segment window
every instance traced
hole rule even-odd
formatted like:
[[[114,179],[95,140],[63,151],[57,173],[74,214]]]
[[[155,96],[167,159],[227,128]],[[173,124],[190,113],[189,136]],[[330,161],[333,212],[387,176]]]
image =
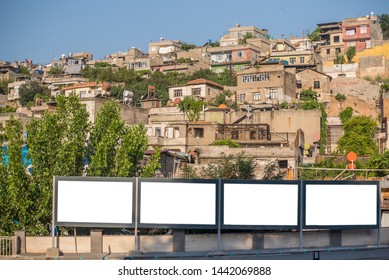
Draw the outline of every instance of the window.
[[[315,89],[319,89],[320,87],[320,81],[314,81],[314,87]]]
[[[175,90],[174,91],[174,97],[182,97],[182,89],[177,89]]]
[[[155,136],[160,137],[161,137],[162,133],[161,132],[161,128],[157,127],[159,128],[155,128]]]
[[[203,138],[204,136],[204,128],[194,128],[194,138]]]
[[[361,25],[360,28],[360,33],[362,34],[366,34],[367,32],[367,26],[365,25]]]
[[[238,51],[240,52],[237,52],[237,57],[240,58],[243,56],[242,51]]]
[[[269,92],[269,98],[272,100],[278,99],[278,89],[270,89]]]
[[[335,51],[337,53],[341,53],[341,49],[340,48],[336,48]]]
[[[254,93],[253,96],[253,101],[259,101],[261,97],[260,93]]]
[[[243,93],[244,94],[239,94],[238,96],[239,102],[244,102],[245,100],[245,94]]]
[[[346,36],[354,36],[356,32],[355,28],[351,29],[346,29]]]
[[[302,81],[298,80],[296,82],[296,87],[298,88],[302,88]]]
[[[245,83],[251,82],[264,81],[268,81],[269,79],[269,74],[267,73],[261,73],[261,74],[243,75],[242,78],[242,82]]]
[[[80,98],[82,98],[86,96],[86,91],[80,91]]]
[[[288,168],[288,161],[286,160],[278,160],[279,167],[282,168]]]
[[[296,62],[296,57],[291,57],[289,60],[290,64],[295,64]]]
[[[201,88],[192,88],[192,95],[195,96],[201,96]]]
[[[231,139],[236,140],[240,139],[239,138],[239,131],[231,131]]]
[[[305,62],[305,57],[300,57],[300,64],[306,63]]]
[[[350,42],[347,43],[348,47],[356,46],[356,42],[354,41]]]
[[[250,131],[250,140],[255,140],[257,137],[257,132],[255,131]]]
[[[340,41],[340,40],[339,36],[334,36],[333,41],[334,39],[334,43],[339,43]]]
[[[330,53],[330,49],[326,49],[326,54],[329,55]]]

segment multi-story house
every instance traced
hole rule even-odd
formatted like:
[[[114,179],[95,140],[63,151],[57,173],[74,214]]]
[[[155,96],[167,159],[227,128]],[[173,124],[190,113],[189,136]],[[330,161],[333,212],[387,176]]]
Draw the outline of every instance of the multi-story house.
[[[148,44],[150,58],[153,58],[158,57],[162,58],[162,65],[173,63],[177,58],[177,52],[181,51],[182,42],[181,42],[177,40],[165,40],[164,38],[160,38],[160,42],[152,42]]]
[[[62,54],[60,59],[52,60],[51,63],[51,67],[63,67],[64,69],[64,74],[74,76],[81,75],[81,71],[87,64],[87,63],[93,59],[93,55],[91,53],[81,52],[79,53],[73,53],[75,54],[69,53],[68,57],[64,54]]]
[[[225,34],[220,40],[220,46],[222,47],[229,46],[233,46],[240,45],[245,43],[254,45],[261,48],[264,52],[269,51],[270,47],[270,42],[268,38],[268,31],[265,29],[260,29],[254,26],[240,26],[238,23],[236,26],[228,29],[228,34]],[[246,42],[243,41],[246,36]]]
[[[83,99],[84,98],[91,98],[103,96],[107,95],[110,93],[108,91],[110,87],[110,83],[105,83],[99,84],[95,82],[86,82],[88,83],[84,83],[76,84],[62,88],[61,93],[62,94],[66,96],[66,97],[72,94],[76,94],[79,98]]]
[[[286,65],[291,67],[295,67],[297,71],[302,70],[308,68],[315,68],[316,66],[315,60],[314,53],[312,49],[301,49],[297,50],[295,46],[290,42],[284,39],[278,39],[276,40],[272,40],[270,59],[272,61],[282,61]]]
[[[8,102],[14,105],[19,106],[20,104],[20,99],[19,90],[21,86],[30,82],[32,78],[30,76],[22,75],[17,75],[14,82],[8,84],[8,99],[7,97]]]
[[[0,61],[0,80],[9,80],[14,81],[16,78],[18,74],[18,69],[10,64],[9,62],[5,61]]]
[[[296,78],[293,69],[286,68],[283,64],[270,63],[268,64],[260,64],[260,67],[253,67],[238,73],[237,74],[237,88],[236,101],[238,105],[250,104],[254,107],[263,103],[272,104],[276,105],[282,102],[286,102],[291,103],[296,101]]]
[[[320,42],[317,49],[321,58],[323,65],[328,61],[332,62],[335,58],[337,53],[342,54],[344,53],[344,45],[343,40],[342,23],[340,22],[332,22],[328,23],[324,23],[318,24],[318,28],[319,26],[321,31],[320,36]]]
[[[263,51],[260,47],[250,44],[245,45],[237,45],[229,46],[211,47],[207,49],[207,50],[210,55],[211,62],[211,70],[217,73],[220,73],[226,70],[237,71],[241,71],[245,69],[267,55]]]
[[[372,40],[382,40],[382,33],[380,25],[378,21],[378,17],[373,14],[364,17],[352,18],[347,18],[342,21],[342,31],[344,46],[345,50],[354,45],[357,51],[361,51],[367,48],[372,48]]]
[[[169,99],[173,100],[176,104],[187,96],[192,97],[200,98],[205,100],[209,100],[215,97],[223,91],[223,86],[217,83],[204,79],[199,79],[193,80],[186,83],[185,85],[169,87]]]
[[[296,74],[296,80],[297,94],[304,90],[310,89],[314,90],[317,94],[317,98],[322,102],[330,102],[330,95],[331,91],[330,88],[331,76],[325,74],[316,70],[311,69],[307,69]]]

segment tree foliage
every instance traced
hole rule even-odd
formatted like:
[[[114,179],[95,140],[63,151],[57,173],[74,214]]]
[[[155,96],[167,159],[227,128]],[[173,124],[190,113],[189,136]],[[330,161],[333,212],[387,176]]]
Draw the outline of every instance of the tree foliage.
[[[345,62],[345,60],[344,55],[340,54],[342,53],[336,52],[336,56],[334,60],[334,64],[344,64]]]
[[[378,20],[381,26],[382,31],[384,40],[385,39],[389,39],[389,14],[387,14],[383,13],[382,15],[378,16]]]
[[[355,46],[351,46],[347,49],[346,54],[346,55],[348,63],[352,63],[352,61],[354,57],[356,54],[356,48]]]
[[[197,47],[195,44],[190,44],[185,42],[181,45],[181,49],[184,51],[187,51],[191,49],[193,49]]]
[[[32,81],[32,82],[24,84],[20,87],[19,91],[20,101],[21,105],[25,106],[30,103],[34,101],[36,96],[49,98],[51,93],[49,89],[45,86],[36,81]]]
[[[345,108],[344,110],[339,113],[339,117],[341,120],[342,124],[344,124],[349,120],[352,118],[353,113],[353,109],[350,107]]]
[[[200,117],[200,115],[205,105],[203,100],[201,99],[197,99],[190,97],[186,96],[178,105],[179,110],[185,113],[189,121],[198,121]]]
[[[245,156],[243,152],[235,156],[229,155],[224,157],[219,164],[211,164],[206,167],[203,167],[200,171],[200,178],[211,178],[234,179],[251,179],[255,178],[255,170],[256,164],[254,160]]]
[[[263,180],[281,180],[285,176],[286,172],[281,170],[277,161],[271,161],[265,166]]]
[[[2,156],[0,161],[1,165],[0,170],[0,200],[0,212],[1,216],[0,223],[0,234],[8,234],[16,230],[24,228],[33,229],[36,224],[36,217],[30,215],[34,212],[36,191],[30,187],[30,182],[25,170],[22,160],[22,147],[24,143],[23,134],[23,127],[21,121],[11,117],[5,128],[5,137],[7,140],[6,152],[8,159],[8,164],[5,163],[2,150]]]
[[[320,39],[320,35],[321,31],[320,27],[316,27],[316,28],[313,32],[308,35],[308,37],[312,42],[317,41],[321,40]]]
[[[358,155],[372,155],[376,153],[378,149],[374,140],[374,135],[376,128],[377,124],[375,120],[370,117],[366,116],[355,116],[345,122],[343,126],[344,130],[344,135],[339,139],[338,144],[338,150],[344,154],[346,154],[351,151],[354,151]]]
[[[62,76],[65,72],[65,70],[63,66],[53,66],[53,68],[52,66],[48,72],[48,76],[49,75],[53,77],[58,77]]]
[[[242,36],[242,44],[245,44],[243,45],[247,44],[247,39],[254,38],[254,37],[253,33],[249,32],[248,32]]]
[[[6,79],[0,79],[0,94],[7,95],[8,93],[8,84],[12,82],[11,81]]]
[[[23,228],[33,235],[47,235],[47,226],[51,223],[52,213],[52,190],[53,176],[84,176],[87,152],[91,159],[88,175],[105,176],[116,176],[120,172],[120,176],[153,176],[156,170],[160,167],[159,163],[160,153],[158,149],[146,159],[144,154],[148,146],[146,132],[143,125],[138,125],[126,128],[120,118],[118,105],[116,101],[106,102],[99,114],[96,124],[91,132],[86,108],[79,101],[78,97],[72,95],[68,97],[59,96],[57,100],[57,112],[46,112],[41,119],[34,119],[26,126],[27,136],[26,140],[23,127],[20,121],[13,118],[7,123],[3,144],[7,146],[6,150],[1,149],[0,164],[0,234],[12,234],[14,230]],[[27,169],[22,159],[22,148],[26,143],[28,147],[28,158],[32,163]]]

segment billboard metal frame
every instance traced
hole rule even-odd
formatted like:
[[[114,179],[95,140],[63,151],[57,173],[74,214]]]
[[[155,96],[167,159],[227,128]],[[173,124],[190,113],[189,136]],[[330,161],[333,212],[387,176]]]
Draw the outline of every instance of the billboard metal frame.
[[[323,181],[305,180],[307,181],[303,181],[303,208],[302,206],[303,212],[302,214],[303,218],[303,229],[317,229],[340,230],[363,229],[379,229],[380,227],[381,208],[380,185],[378,181]],[[307,185],[369,185],[376,186],[376,221],[374,225],[361,224],[345,225],[307,225],[306,221],[307,213]]]
[[[139,185],[137,211],[138,215],[137,220],[137,224],[139,228],[159,228],[182,229],[212,229],[216,230],[218,227],[218,220],[219,212],[220,198],[218,194],[219,188],[220,188],[218,179],[175,179],[143,178],[139,178]],[[211,225],[209,224],[167,224],[141,223],[141,207],[142,183],[148,183],[146,182],[175,183],[206,183],[215,185],[215,199],[216,197],[215,206],[215,223]],[[201,205],[198,206],[201,207]]]
[[[301,223],[299,214],[302,209],[301,193],[302,189],[301,185],[301,181],[292,181],[270,180],[236,180],[231,179],[227,180],[221,180],[221,185],[222,189],[221,196],[221,207],[222,211],[221,218],[221,225],[222,229],[233,229],[246,230],[244,229],[251,230],[249,229],[258,230],[275,230],[279,229],[292,230],[292,229],[296,230],[300,229]],[[297,185],[297,197],[296,195],[297,200],[296,225],[264,225],[266,224],[258,225],[253,224],[251,225],[228,225],[224,224],[224,206],[225,184],[249,184],[254,185],[252,184],[259,185]]]
[[[134,209],[136,194],[136,182],[135,178],[119,177],[93,177],[59,176],[55,176],[54,179],[53,202],[53,219],[54,223],[53,226],[79,227],[90,227],[113,228],[135,228],[135,214]],[[77,182],[81,181],[90,182],[125,182],[132,183],[132,223],[114,223],[84,222],[71,222],[73,221],[66,222],[58,221],[58,181],[72,181]],[[104,205],[100,206],[104,208]]]

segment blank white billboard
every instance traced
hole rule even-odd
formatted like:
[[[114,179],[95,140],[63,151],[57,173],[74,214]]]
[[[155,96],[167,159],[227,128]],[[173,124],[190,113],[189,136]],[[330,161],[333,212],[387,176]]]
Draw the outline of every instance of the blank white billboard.
[[[216,183],[175,182],[141,182],[140,205],[140,224],[146,224],[195,225],[216,225]]]
[[[223,224],[227,226],[233,225],[254,226],[298,226],[298,212],[299,190],[298,184],[266,184],[256,183],[252,184],[242,183],[224,183],[224,201]]]
[[[133,221],[133,182],[111,181],[89,181],[79,180],[81,181],[58,180],[57,186],[56,219],[56,224],[66,223],[69,224],[80,224],[84,223],[89,224],[131,224]]]
[[[335,184],[306,184],[305,226],[346,226],[369,225],[377,225],[377,186],[372,184]]]

